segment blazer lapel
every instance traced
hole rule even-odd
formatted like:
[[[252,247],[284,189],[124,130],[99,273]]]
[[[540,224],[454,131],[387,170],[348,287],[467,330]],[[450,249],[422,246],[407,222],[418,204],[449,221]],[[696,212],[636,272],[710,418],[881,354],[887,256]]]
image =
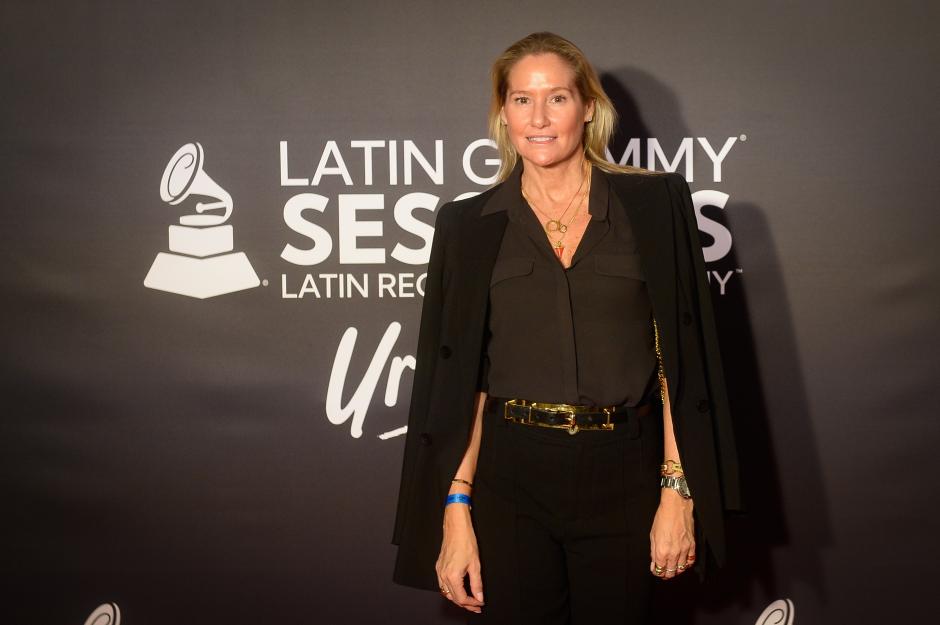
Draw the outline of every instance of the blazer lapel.
[[[673,215],[667,189],[658,176],[606,174],[610,183],[629,219],[637,241],[648,292],[659,331],[671,404],[675,405],[674,400],[680,384],[678,362],[677,315],[677,288]]]
[[[499,211],[481,216],[480,211],[492,194],[487,194],[483,202],[470,206],[461,219],[457,250],[457,271],[454,278],[457,282],[456,314],[460,331],[458,355],[466,377],[472,376],[475,383],[479,368],[489,295],[489,286],[492,271],[508,221],[506,211]]]

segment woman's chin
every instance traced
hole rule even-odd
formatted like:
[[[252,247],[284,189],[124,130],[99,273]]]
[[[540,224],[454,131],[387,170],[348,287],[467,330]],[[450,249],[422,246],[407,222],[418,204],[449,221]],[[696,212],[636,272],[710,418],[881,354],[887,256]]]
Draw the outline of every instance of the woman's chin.
[[[537,150],[533,151],[528,150],[524,153],[519,153],[525,163],[538,167],[547,168],[559,165],[569,161],[577,156],[576,151],[566,155]]]

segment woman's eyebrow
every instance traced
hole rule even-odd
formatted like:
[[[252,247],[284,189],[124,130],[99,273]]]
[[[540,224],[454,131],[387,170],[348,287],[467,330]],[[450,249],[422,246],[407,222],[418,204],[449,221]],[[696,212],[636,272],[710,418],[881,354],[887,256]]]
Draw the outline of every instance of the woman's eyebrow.
[[[548,88],[548,91],[552,92],[559,91],[566,91],[570,93],[573,91],[570,88],[561,86]],[[510,91],[508,95],[521,94],[529,95],[527,94],[531,93],[528,90],[520,89]]]

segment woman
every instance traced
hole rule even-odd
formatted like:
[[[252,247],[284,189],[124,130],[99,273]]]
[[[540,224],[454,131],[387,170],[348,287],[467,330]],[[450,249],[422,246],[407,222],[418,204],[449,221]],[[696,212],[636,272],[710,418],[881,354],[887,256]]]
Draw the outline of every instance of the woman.
[[[740,508],[736,457],[709,294],[689,190],[681,176],[612,165],[603,156],[615,124],[615,112],[585,56],[574,44],[552,33],[535,33],[510,46],[494,65],[490,127],[502,159],[499,184],[479,196],[447,204],[439,211],[428,270],[394,539],[399,548],[394,580],[405,585],[438,589],[444,597],[471,612],[470,619],[495,623],[645,623],[652,580],[670,580],[693,568],[724,561],[723,510]]]

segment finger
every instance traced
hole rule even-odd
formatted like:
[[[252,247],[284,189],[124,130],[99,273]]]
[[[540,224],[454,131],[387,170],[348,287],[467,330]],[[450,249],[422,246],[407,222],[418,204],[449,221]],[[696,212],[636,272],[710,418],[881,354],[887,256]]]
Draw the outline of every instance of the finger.
[[[439,575],[438,578],[438,586],[442,595],[445,599],[450,600],[451,598],[451,593],[449,588],[445,580]]]
[[[470,582],[470,589],[473,597],[479,601],[481,605],[484,603],[483,586],[480,563],[479,563],[478,559],[470,564],[468,571]]]
[[[659,569],[658,576],[662,579],[667,579],[671,578],[673,574],[665,570],[670,568],[674,569],[676,568],[674,564],[670,564],[670,553],[669,548],[666,543],[659,543],[654,550],[652,558],[655,567]]]
[[[447,577],[447,586],[453,592],[449,596],[454,603],[471,611],[478,611],[480,604],[475,598],[468,596],[464,588],[463,575],[452,574]]]
[[[689,554],[694,552],[694,541],[690,540],[684,541],[679,546],[679,556],[676,560],[676,575],[680,575],[688,570],[689,566]],[[694,554],[692,557],[692,561],[696,560]]]
[[[661,566],[657,563],[656,558],[656,545],[653,533],[650,531],[650,571],[654,576],[658,577],[662,577],[662,571],[657,569],[658,566],[661,570]]]
[[[678,559],[678,549],[674,548],[659,554],[657,561],[664,570],[662,575],[663,579],[671,579],[676,575]]]
[[[680,550],[678,555],[676,569],[677,567],[676,575],[680,575],[686,571],[688,567],[688,555],[690,551],[691,547],[691,542],[689,545],[680,547]]]

